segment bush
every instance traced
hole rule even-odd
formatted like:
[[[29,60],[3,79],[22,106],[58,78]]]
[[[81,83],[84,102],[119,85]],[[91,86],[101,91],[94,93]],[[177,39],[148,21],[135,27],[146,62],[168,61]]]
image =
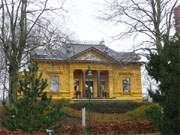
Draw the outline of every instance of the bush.
[[[126,101],[91,101],[90,106],[88,106],[88,101],[79,101],[81,102],[77,102],[70,104],[70,107],[74,109],[80,110],[84,107],[91,109],[89,110],[93,112],[104,113],[124,113],[134,109],[141,106],[145,104],[148,104],[143,102]]]
[[[44,92],[44,90],[47,86],[47,82],[46,80],[41,78],[43,74],[38,74],[38,69],[35,65],[31,64],[29,67],[29,71],[24,71],[24,76],[20,79],[19,83],[18,92],[21,94],[16,101],[8,106],[8,112],[7,116],[3,122],[3,126],[8,129],[13,130],[21,129],[28,132],[35,130],[39,130],[41,128],[47,128],[52,127],[54,123],[58,120],[59,120],[62,115],[61,109],[63,105],[62,103],[52,105],[51,102],[51,97],[48,97],[46,92]]]
[[[133,110],[138,107],[143,105],[147,103],[140,102],[126,101],[111,101],[107,100],[109,101],[91,101],[90,106],[88,106],[88,101],[83,101],[77,102],[70,104],[70,107],[74,109],[80,110],[84,107],[89,108],[91,112],[106,113],[124,113],[130,111],[128,110]]]
[[[127,112],[126,115],[130,118],[128,119],[135,120],[143,120],[147,119],[147,117],[145,113],[145,110],[150,106],[148,105],[143,105],[139,107],[138,107],[135,109]]]
[[[89,127],[88,128],[88,133],[91,134],[108,134],[106,135],[112,134],[117,135],[134,134],[140,134],[149,133],[153,133],[157,132],[157,129],[153,127],[152,126],[148,121],[124,121],[120,122],[98,122],[94,124]],[[60,132],[63,134],[85,134],[87,133],[83,133],[83,129],[81,125],[77,124],[75,125],[69,125],[62,128]]]
[[[146,113],[147,118],[153,125],[159,129],[161,128],[161,121],[162,123],[161,114],[161,109],[159,105],[157,104],[154,104],[150,105],[145,111],[145,115]]]

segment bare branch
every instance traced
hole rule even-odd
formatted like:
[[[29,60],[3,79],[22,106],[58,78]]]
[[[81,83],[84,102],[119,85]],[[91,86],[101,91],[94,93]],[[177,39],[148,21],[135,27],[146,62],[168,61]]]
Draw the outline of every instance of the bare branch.
[[[45,11],[50,11],[52,14],[52,11],[59,10],[63,10],[63,8],[62,7],[58,8],[48,8],[47,4],[48,0],[39,1],[27,0],[1,0],[1,4],[0,8],[1,16],[0,22],[1,26],[0,35],[0,48],[3,52],[4,59],[6,60],[5,66],[7,69],[8,79],[8,83],[9,87],[8,88],[9,92],[8,92],[11,103],[17,97],[17,93],[15,88],[17,87],[18,75],[18,70],[21,68],[24,58],[29,58],[29,52],[40,46],[44,46],[42,47],[48,46],[46,42],[51,43],[49,44],[54,45],[56,44],[61,45],[64,39],[63,38],[66,35],[61,35],[62,37],[62,40],[61,37],[56,35],[58,33],[52,31],[50,28],[43,24],[48,23],[47,19],[41,19]],[[31,9],[35,7],[34,11]],[[32,21],[28,20],[32,19]],[[61,33],[59,32],[59,34],[63,34]],[[36,10],[38,9],[39,11]]]
[[[45,0],[44,8],[42,10],[39,14],[30,28],[26,35],[27,37],[31,31],[36,24],[36,23],[39,19],[46,9],[47,4],[48,0]]]
[[[157,47],[157,51],[161,50],[162,46],[162,39],[163,35],[167,35],[168,39],[170,35],[170,30],[172,29],[173,21],[173,17],[172,19],[174,8],[176,7],[177,3],[178,0],[172,1],[174,0],[144,0],[146,1],[140,0],[114,0],[112,1],[108,1],[107,4],[107,8],[105,12],[100,18],[106,21],[110,21],[115,22],[115,25],[122,24],[122,23],[128,26],[130,28],[125,32],[123,32],[118,34],[119,38],[118,39],[123,37],[126,33],[126,35],[131,35],[139,33],[139,34],[143,34],[147,35],[148,38],[151,38],[149,40],[153,41],[155,46]]]

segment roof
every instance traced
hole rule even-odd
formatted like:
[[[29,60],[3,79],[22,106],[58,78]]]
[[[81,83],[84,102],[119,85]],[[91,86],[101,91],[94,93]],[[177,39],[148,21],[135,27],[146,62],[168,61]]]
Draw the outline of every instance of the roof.
[[[132,52],[117,52],[111,49],[104,45],[98,44],[84,44],[73,43],[65,45],[64,45],[57,49],[53,49],[49,50],[40,48],[39,49],[35,49],[32,53],[35,59],[42,60],[51,60],[66,61],[70,60],[73,57],[77,55],[82,52],[86,51],[87,50],[95,50],[107,56],[112,58],[115,61],[121,63],[138,63],[140,59],[140,58],[136,53]]]

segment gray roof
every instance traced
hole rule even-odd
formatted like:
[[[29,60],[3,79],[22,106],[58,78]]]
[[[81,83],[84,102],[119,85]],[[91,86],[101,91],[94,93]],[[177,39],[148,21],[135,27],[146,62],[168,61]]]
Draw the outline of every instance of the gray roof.
[[[55,60],[64,61],[69,60],[74,56],[78,55],[79,53],[87,50],[91,50],[92,49],[97,51],[107,56],[112,58],[114,61],[122,63],[138,63],[140,59],[140,58],[136,53],[132,52],[117,52],[111,49],[104,45],[92,44],[75,44],[71,43],[63,46],[57,49],[53,49],[49,50],[45,49],[35,49],[33,53],[32,51],[32,55],[33,55],[35,59],[46,60]]]

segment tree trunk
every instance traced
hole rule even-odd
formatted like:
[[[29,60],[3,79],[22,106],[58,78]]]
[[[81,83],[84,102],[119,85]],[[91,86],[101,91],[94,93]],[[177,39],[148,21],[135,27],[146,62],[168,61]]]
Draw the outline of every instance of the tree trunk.
[[[9,92],[8,93],[9,103],[14,103],[12,102],[16,101],[17,97],[17,91],[18,77],[18,67],[15,63],[14,66],[12,63],[9,67]]]

